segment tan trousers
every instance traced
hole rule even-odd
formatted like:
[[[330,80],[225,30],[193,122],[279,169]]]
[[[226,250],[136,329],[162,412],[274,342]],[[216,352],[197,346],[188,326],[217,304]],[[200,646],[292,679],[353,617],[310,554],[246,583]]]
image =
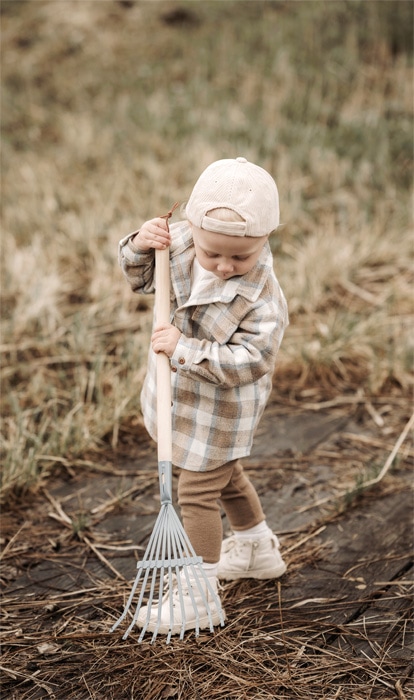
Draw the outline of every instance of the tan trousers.
[[[262,522],[265,518],[258,495],[253,485],[247,477],[239,460],[234,460],[214,470],[205,472],[196,472],[180,469],[178,485],[178,500],[181,510],[183,525],[196,552],[207,563],[214,563],[219,561],[223,534],[220,505],[225,512],[233,530],[242,530],[250,528]]]

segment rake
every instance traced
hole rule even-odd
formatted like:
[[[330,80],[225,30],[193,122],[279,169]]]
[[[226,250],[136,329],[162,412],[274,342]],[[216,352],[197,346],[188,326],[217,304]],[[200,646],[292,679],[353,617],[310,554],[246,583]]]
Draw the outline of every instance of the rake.
[[[200,618],[195,593],[200,598],[207,613],[210,632],[214,632],[214,624],[224,625],[224,616],[219,597],[215,592],[202,566],[202,558],[196,554],[172,503],[172,434],[170,362],[166,354],[158,353],[156,359],[157,381],[157,454],[161,507],[142,560],[137,563],[137,574],[123,613],[111,629],[112,633],[123,621],[127,615],[137,590],[139,590],[137,606],[132,620],[122,639],[126,639],[141,617],[145,616],[138,642],[142,642],[147,632],[152,632],[151,645],[160,631],[167,634],[166,643],[170,642],[172,634],[179,634],[179,638],[183,640],[189,608],[193,610],[195,620],[191,627],[198,637],[200,630]],[[156,263],[155,276],[155,311],[157,324],[170,322],[170,289],[169,250],[155,250]],[[167,631],[161,619],[161,608],[168,595],[170,602],[169,606],[170,618]],[[178,632],[174,617],[173,598],[180,611],[182,621]],[[151,616],[151,607],[158,605],[157,620]],[[166,215],[167,224],[173,210]]]

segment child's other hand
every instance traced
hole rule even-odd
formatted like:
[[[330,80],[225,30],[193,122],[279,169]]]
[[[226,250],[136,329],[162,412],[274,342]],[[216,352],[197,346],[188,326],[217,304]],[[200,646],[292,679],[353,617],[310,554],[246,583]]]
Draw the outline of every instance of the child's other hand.
[[[181,335],[181,332],[174,326],[170,324],[163,324],[156,327],[152,335],[151,340],[152,348],[155,353],[163,352],[170,358],[174,352]]]
[[[157,249],[164,249],[170,245],[171,239],[166,220],[163,218],[155,218],[144,223],[133,240],[134,245],[141,251],[146,251],[152,248]]]

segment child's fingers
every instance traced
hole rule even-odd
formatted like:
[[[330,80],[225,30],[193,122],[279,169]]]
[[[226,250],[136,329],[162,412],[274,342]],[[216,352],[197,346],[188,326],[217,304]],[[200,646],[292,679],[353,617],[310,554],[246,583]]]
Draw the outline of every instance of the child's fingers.
[[[158,248],[164,248],[170,244],[171,236],[166,226],[166,222],[162,219],[156,219],[148,222],[146,224],[141,231],[147,244],[151,247]]]
[[[167,225],[164,219],[160,218],[156,218],[148,221],[143,224],[138,234],[136,243],[145,250],[153,248],[163,249],[170,245],[171,237]]]
[[[174,351],[181,333],[177,328],[170,324],[163,324],[155,328],[151,337],[152,348],[156,353],[163,352],[170,357]]]
[[[169,350],[170,344],[168,338],[164,335],[157,334],[157,335],[152,336],[152,348],[155,353],[161,352],[165,352],[167,355]]]

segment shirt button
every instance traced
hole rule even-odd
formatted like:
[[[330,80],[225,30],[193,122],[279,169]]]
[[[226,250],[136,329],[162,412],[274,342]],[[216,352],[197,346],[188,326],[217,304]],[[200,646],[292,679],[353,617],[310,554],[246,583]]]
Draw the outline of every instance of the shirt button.
[[[178,361],[180,365],[184,365],[185,363],[185,358],[181,357],[180,357]]]
[[[171,366],[171,371],[173,372],[177,372],[177,367],[173,366]]]

